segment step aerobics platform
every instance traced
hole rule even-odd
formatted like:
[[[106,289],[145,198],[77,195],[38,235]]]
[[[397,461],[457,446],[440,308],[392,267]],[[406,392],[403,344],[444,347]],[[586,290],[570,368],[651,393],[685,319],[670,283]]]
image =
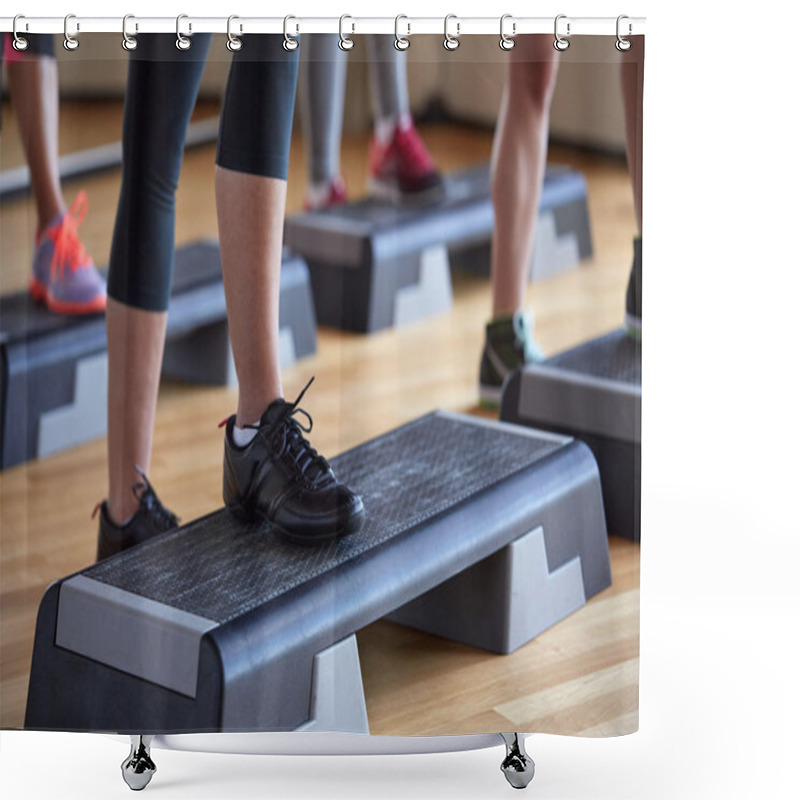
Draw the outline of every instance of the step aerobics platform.
[[[106,393],[108,379],[105,318],[102,314],[87,316],[54,315],[32,300],[26,291],[0,297],[0,468],[7,468],[104,435],[107,429]],[[236,381],[229,344],[219,248],[215,241],[202,241],[176,250],[163,368],[164,375],[198,383],[228,386]],[[316,325],[308,271],[303,259],[285,252],[281,276],[280,337],[282,366],[316,351]]]
[[[385,202],[367,199],[322,211],[304,213],[287,219],[285,236],[287,245],[306,259],[310,270],[319,324],[366,333],[410,323],[448,310],[453,302],[449,266],[490,271],[490,245],[494,222],[489,165],[483,165],[447,176],[445,198],[437,204],[399,207]],[[561,167],[548,168],[544,185],[531,274],[538,279],[570,267],[592,254],[585,180],[580,173]]]
[[[367,518],[359,534],[318,547],[294,546],[260,525],[242,525],[224,509],[49,586],[39,608],[25,723],[27,728],[143,732],[280,730],[315,729],[366,732],[367,724],[355,637],[357,630],[393,612],[438,634],[503,653],[514,649],[584,604],[612,581],[597,467],[587,446],[571,438],[437,411],[353,449],[333,460],[335,472],[363,497]],[[448,613],[424,612],[432,591],[440,593]]]
[[[557,355],[540,364],[529,365],[511,375],[503,388],[500,419],[571,435],[586,442],[594,453],[600,470],[608,533],[636,541],[640,539],[641,429],[641,343],[619,329]]]

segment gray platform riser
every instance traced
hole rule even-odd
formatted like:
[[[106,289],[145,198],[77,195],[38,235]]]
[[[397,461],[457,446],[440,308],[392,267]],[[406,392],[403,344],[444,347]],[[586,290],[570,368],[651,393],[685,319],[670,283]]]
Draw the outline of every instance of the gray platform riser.
[[[80,358],[70,357],[68,352],[58,361],[39,359],[36,349],[17,344],[4,348],[2,392],[2,469],[7,468],[71,445],[104,435],[107,428],[105,402],[107,371],[105,349],[83,352]]]
[[[580,431],[548,425],[541,422],[527,422],[520,419],[514,421],[523,424],[530,424],[536,428],[574,436],[590,448],[598,464],[608,534],[639,543],[641,534],[641,445],[633,442],[595,435]]]
[[[586,598],[581,565],[583,558],[608,558],[601,523],[597,528],[597,552],[579,555],[555,570],[550,570],[547,560],[544,529],[537,528],[508,547],[436,588],[389,616],[390,620],[475,647],[502,654],[513,652],[585,604]]]
[[[500,414],[501,420],[575,437],[587,444],[596,459],[600,473],[608,533],[635,541],[640,539],[641,454],[641,387],[636,384],[568,371],[555,364],[546,363],[518,371],[504,385]]]
[[[25,727],[35,729],[141,732],[221,731],[219,714],[222,698],[219,684],[202,666],[209,663],[207,642],[203,642],[194,661],[198,667],[192,696],[137,677],[129,672],[73,652],[67,647],[36,648],[31,676],[38,690],[28,698]],[[307,674],[309,682],[303,693],[307,709],[303,721],[293,727],[280,730],[329,731],[368,734],[369,730],[356,638],[353,634],[312,657]],[[51,622],[56,616],[55,606],[59,603],[59,586],[53,586],[47,593],[40,609],[40,623],[37,627],[37,640],[53,640],[59,637],[59,627],[51,628]],[[55,681],[42,682],[38,677],[44,665],[49,675],[70,675],[77,678],[67,691]],[[61,636],[68,640],[71,634],[85,637],[86,631],[64,631]],[[124,655],[107,650],[108,661],[118,661]],[[156,674],[165,671],[156,664],[151,667]],[[47,652],[47,664],[43,665],[41,655]],[[66,643],[80,647],[78,639]],[[136,641],[131,633],[132,647]]]
[[[386,328],[409,324],[449,310],[452,305],[452,292],[446,247],[435,244],[419,253],[379,261],[369,266],[357,267],[346,267],[310,260],[308,262],[314,294],[314,302],[318,320],[320,324],[369,334]]]
[[[504,627],[500,649],[511,649],[553,620],[608,585],[611,578],[597,467],[588,447],[569,438],[440,411],[410,422],[333,460],[338,475],[361,493],[370,513],[359,535],[312,549],[293,546],[259,524],[241,525],[224,509],[81,572],[49,588],[42,603],[37,624],[26,720],[28,726],[71,729],[178,730],[293,730],[308,722],[316,656],[368,625],[453,579],[504,550],[515,553],[510,560],[502,555],[485,568],[501,572],[496,605],[508,604],[509,588],[535,573],[556,589],[546,593],[558,608],[543,619],[519,626],[520,615],[507,612],[491,621],[490,628]],[[541,611],[542,602],[525,605],[533,612]]]
[[[262,719],[279,720],[278,727],[297,727],[288,705],[294,690],[293,678],[303,674],[314,652],[331,645],[350,630],[358,630],[409,602],[442,582],[436,576],[448,573],[450,578],[501,548],[488,539],[473,549],[464,548],[463,561],[440,563],[427,545],[430,528],[418,545],[413,532],[369,560],[370,581],[359,578],[359,564],[348,564],[331,577],[313,582],[300,605],[279,602],[253,615],[246,625],[248,630],[257,631],[257,639],[245,636],[233,626],[211,632],[223,661],[240,664],[244,651],[236,652],[246,644],[248,657],[260,667],[228,680],[223,725],[233,730],[256,713]],[[547,562],[552,572],[575,558],[576,551],[593,554],[581,563],[587,598],[611,584],[611,576],[601,498],[596,467],[587,449],[581,445],[573,465],[564,464],[568,476],[541,476],[542,503],[534,512],[524,498],[525,477],[507,482],[503,532],[497,536],[509,543],[539,526],[545,529],[566,525],[574,533],[548,542]],[[436,538],[458,538],[488,512],[477,500],[457,512],[436,531]],[[343,603],[338,587],[339,580],[364,587],[363,607]],[[257,692],[266,680],[287,681],[281,703],[272,695]],[[398,574],[397,563],[419,565],[415,575]],[[580,494],[585,490],[588,503],[571,501],[577,488]],[[281,653],[270,652],[273,640],[287,645]],[[363,613],[364,606],[372,609],[368,616]]]
[[[108,374],[104,322],[100,319],[96,338],[103,349],[87,352],[85,335],[75,330],[46,342],[46,346],[59,353],[57,360],[39,352],[39,345],[10,345],[3,350],[6,361],[2,386],[3,405],[2,468],[8,468],[31,459],[43,457],[103,436],[107,430],[107,394]],[[166,343],[162,375],[199,384],[232,386],[237,382],[226,322],[222,321],[183,332],[172,332]],[[281,293],[280,366],[285,368],[316,351],[316,323],[310,286],[306,277],[301,281],[291,279]]]
[[[504,483],[501,497],[480,497],[418,534],[413,531],[373,554],[365,567],[356,559],[304,586],[302,597],[290,594],[227,625],[210,630],[200,639],[195,699],[190,698],[48,644],[56,639],[54,597],[41,607],[32,672],[27,726],[52,728],[118,728],[128,730],[293,730],[307,721],[314,655],[387,614],[462,571],[538,527],[566,532],[562,540],[546,541],[548,571],[552,573],[573,561],[580,552],[585,597],[591,596],[611,582],[596,467],[584,446],[574,445],[560,455],[558,469],[537,471],[537,496],[542,498],[533,508],[527,494],[532,477],[524,472]],[[469,532],[496,509],[498,502],[504,509],[502,525],[491,539],[477,540]],[[432,537],[451,553],[456,541],[463,548],[459,558],[441,563],[429,546]],[[46,677],[62,671],[72,676],[70,692],[66,696]],[[345,601],[340,585],[361,586],[358,603]],[[419,565],[413,574],[396,568],[398,563]],[[72,696],[88,695],[81,703]],[[274,691],[264,691],[267,686],[281,687]]]

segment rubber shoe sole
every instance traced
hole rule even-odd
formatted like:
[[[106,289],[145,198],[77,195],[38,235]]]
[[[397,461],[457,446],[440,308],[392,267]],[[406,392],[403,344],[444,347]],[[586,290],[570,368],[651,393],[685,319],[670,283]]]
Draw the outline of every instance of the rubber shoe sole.
[[[294,544],[305,546],[314,546],[318,544],[345,538],[359,532],[363,526],[365,518],[365,512],[362,504],[360,511],[349,518],[345,526],[334,530],[327,534],[315,537],[299,536],[278,525],[260,512],[247,509],[240,504],[230,503],[227,507],[232,516],[241,523],[248,524],[259,522],[267,525],[272,531]]]
[[[53,313],[68,315],[86,315],[105,312],[106,308],[106,296],[102,295],[84,303],[72,303],[60,301],[50,295],[49,290],[45,286],[35,279],[31,279],[29,286],[29,292],[34,301],[43,304]]]

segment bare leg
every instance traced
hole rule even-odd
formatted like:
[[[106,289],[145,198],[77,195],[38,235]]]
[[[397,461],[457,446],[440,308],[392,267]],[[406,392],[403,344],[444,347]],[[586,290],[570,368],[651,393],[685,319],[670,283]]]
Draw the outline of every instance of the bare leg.
[[[620,74],[625,115],[625,125],[627,160],[634,192],[634,200],[638,231],[642,232],[642,158],[643,84],[645,36],[631,37],[632,49],[622,57]]]
[[[257,423],[269,404],[283,394],[280,373],[279,340],[279,287],[283,225],[287,183],[279,179],[263,177],[230,170],[218,166],[216,170],[216,196],[221,255],[230,335],[239,385],[237,425]]]
[[[37,58],[24,59],[7,64],[9,86],[18,120],[22,141],[30,171],[38,218],[37,233],[41,233],[47,225],[67,209],[61,190],[58,162],[58,87],[57,64],[53,58]]]
[[[149,472],[157,398],[166,331],[167,313],[148,311],[125,305],[108,297],[106,314],[109,372],[108,449],[109,471],[108,513],[113,523],[121,525],[133,515],[140,505],[130,488],[141,479],[134,467],[139,466],[145,473]]]
[[[495,317],[514,313],[525,305],[528,270],[532,254],[533,240],[545,170],[550,104],[557,73],[557,54],[552,45],[552,37],[541,35],[519,36],[509,67],[509,74],[494,140],[492,190],[495,218],[492,252],[493,313]]]

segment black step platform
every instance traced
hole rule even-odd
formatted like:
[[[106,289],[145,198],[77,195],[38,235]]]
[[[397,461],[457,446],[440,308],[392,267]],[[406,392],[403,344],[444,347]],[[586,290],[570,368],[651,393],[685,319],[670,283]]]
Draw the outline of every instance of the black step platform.
[[[641,343],[618,330],[561,353],[540,364],[527,366],[511,375],[503,388],[500,419],[571,435],[586,442],[596,457],[600,472],[609,533],[636,541],[640,539],[641,429]]]
[[[310,270],[319,324],[368,333],[413,322],[450,309],[452,299],[449,266],[489,272],[490,244],[494,222],[489,165],[483,165],[447,176],[445,199],[434,205],[398,207],[388,203],[367,199],[324,211],[304,213],[286,220],[286,243],[306,259]],[[543,191],[532,273],[537,279],[572,266],[592,254],[585,181],[580,173],[561,167],[548,168]]]
[[[37,729],[149,732],[318,729],[353,730],[366,721],[354,633],[374,621],[397,610],[411,622],[432,591],[441,592],[449,614],[423,622],[436,633],[507,653],[584,604],[587,599],[611,583],[608,549],[596,463],[585,445],[571,439],[471,417],[437,411],[349,451],[332,461],[337,474],[362,495],[368,518],[360,534],[313,549],[290,544],[259,525],[241,525],[224,509],[51,585],[41,603],[37,623],[25,725]]]
[[[80,316],[53,315],[23,291],[0,298],[0,468],[4,469],[104,435],[107,429],[106,389],[108,380],[104,315]],[[219,249],[215,241],[202,241],[177,249],[168,321],[163,374],[199,383],[226,385],[236,382],[229,345]],[[284,366],[316,351],[316,325],[307,267],[301,257],[284,253],[281,280],[281,359]]]

